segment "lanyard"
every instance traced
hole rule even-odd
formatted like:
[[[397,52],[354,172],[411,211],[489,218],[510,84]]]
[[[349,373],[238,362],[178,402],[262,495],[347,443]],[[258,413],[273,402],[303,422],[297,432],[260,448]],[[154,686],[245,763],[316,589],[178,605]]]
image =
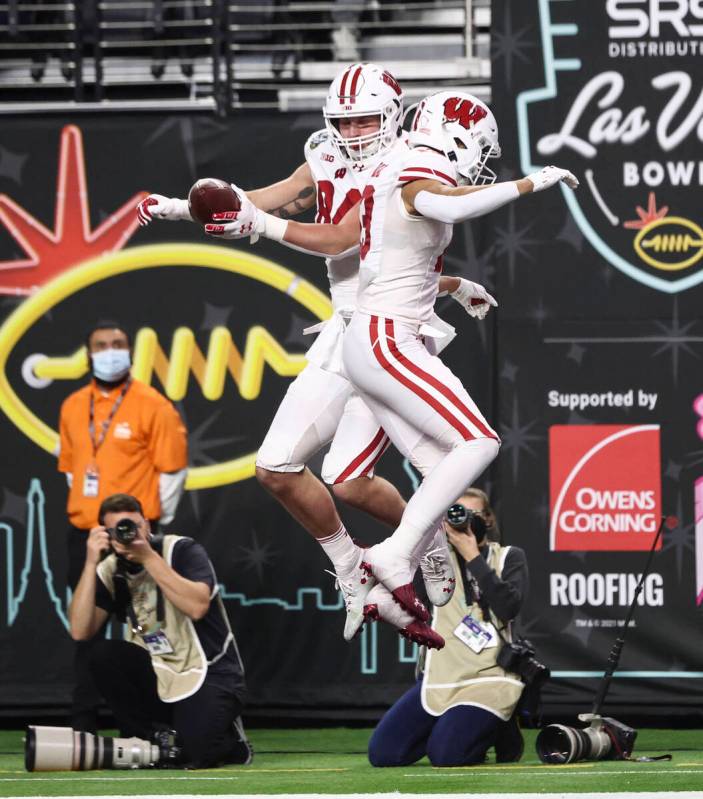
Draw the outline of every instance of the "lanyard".
[[[94,397],[92,391],[90,396],[89,417],[89,432],[93,449],[93,457],[96,457],[98,449],[103,443],[111,423],[123,401],[132,381],[132,377],[130,375],[126,381],[109,414],[106,420],[102,422],[100,437],[96,440],[95,434]]]

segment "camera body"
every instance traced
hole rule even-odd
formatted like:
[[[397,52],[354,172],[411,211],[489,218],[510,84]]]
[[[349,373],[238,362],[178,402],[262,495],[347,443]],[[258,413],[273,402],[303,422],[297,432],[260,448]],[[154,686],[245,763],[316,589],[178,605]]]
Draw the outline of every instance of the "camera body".
[[[582,760],[596,760],[607,759],[620,760],[629,759],[634,748],[637,731],[610,717],[602,717],[596,714],[580,714],[579,719],[584,722],[591,722],[587,728],[581,729],[558,724],[549,725],[541,730],[536,739],[536,747],[538,756],[543,763],[552,764],[564,764]]]
[[[497,664],[506,671],[517,674],[526,685],[541,686],[550,676],[550,669],[535,658],[535,650],[530,641],[525,638],[512,643],[506,642],[501,648],[497,658]]]
[[[129,545],[138,537],[138,524],[128,517],[123,517],[117,521],[114,528],[110,532],[111,537],[118,542],[124,545]]]
[[[454,529],[461,532],[467,532],[471,531],[476,538],[477,542],[481,542],[485,538],[487,531],[487,526],[485,521],[480,514],[466,507],[462,504],[456,503],[449,508],[446,513],[445,518],[448,524]]]

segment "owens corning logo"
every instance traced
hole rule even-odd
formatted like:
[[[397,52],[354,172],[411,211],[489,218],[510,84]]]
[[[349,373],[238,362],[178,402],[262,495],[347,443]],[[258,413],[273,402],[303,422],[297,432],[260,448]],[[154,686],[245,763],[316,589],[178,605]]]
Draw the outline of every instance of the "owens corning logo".
[[[663,0],[610,0],[606,3],[556,3],[551,0],[535,0],[539,10],[545,76],[517,97],[517,112],[521,167],[526,174],[548,163],[557,163],[584,178],[581,192],[563,191],[568,207],[582,233],[603,258],[634,280],[662,292],[677,293],[703,282],[703,218],[700,202],[703,173],[700,149],[703,138],[703,92],[692,76],[700,76],[700,46],[696,52],[685,37],[701,30],[703,4],[696,0],[681,0],[675,9]],[[625,40],[646,34],[652,38],[647,42]]]

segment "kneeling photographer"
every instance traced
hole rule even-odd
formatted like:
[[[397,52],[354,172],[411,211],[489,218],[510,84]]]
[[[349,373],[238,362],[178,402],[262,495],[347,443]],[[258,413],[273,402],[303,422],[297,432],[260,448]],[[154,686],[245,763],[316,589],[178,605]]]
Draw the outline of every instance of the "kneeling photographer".
[[[495,518],[484,492],[471,487],[448,511],[444,525],[451,548],[457,583],[453,598],[444,607],[435,607],[432,627],[447,641],[443,650],[426,650],[422,677],[389,710],[380,721],[369,742],[369,760],[373,766],[404,766],[415,762],[426,755],[434,766],[462,766],[483,763],[489,748],[495,744],[498,762],[520,759],[523,740],[513,720],[517,741],[513,740],[504,754],[499,749],[496,740],[511,718],[525,686],[515,670],[522,671],[531,659],[529,653],[512,646],[511,623],[519,613],[528,589],[528,571],[524,552],[520,548],[502,545],[490,539],[498,537]]]
[[[84,568],[69,610],[70,632],[75,640],[89,640],[113,612],[119,620],[126,622],[126,641],[100,640],[92,652],[91,669],[98,688],[118,722],[121,734],[164,744],[165,731],[172,727],[176,734],[175,746],[181,750],[180,757],[175,757],[177,750],[167,744],[169,760],[198,769],[226,763],[248,763],[252,755],[241,724],[240,716],[245,688],[243,667],[218,589],[216,574],[202,546],[190,538],[167,534],[161,541],[153,539],[138,500],[127,494],[116,494],[104,499],[99,512],[100,525],[90,530]]]

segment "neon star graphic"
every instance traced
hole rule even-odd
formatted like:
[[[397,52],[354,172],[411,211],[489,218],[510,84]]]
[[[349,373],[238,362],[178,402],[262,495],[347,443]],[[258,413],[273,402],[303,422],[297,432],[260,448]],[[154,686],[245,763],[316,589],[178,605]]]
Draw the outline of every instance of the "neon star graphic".
[[[665,217],[669,210],[669,206],[664,206],[657,211],[656,205],[656,201],[654,192],[650,192],[648,198],[648,207],[646,211],[640,206],[636,206],[636,212],[640,218],[637,220],[628,220],[623,223],[624,227],[630,229],[643,229],[652,222]]]
[[[27,296],[57,275],[86,260],[122,248],[138,226],[135,207],[148,193],[139,191],[95,229],[91,229],[82,135],[80,129],[72,124],[62,129],[60,144],[54,227],[51,231],[5,194],[0,195],[0,219],[28,256],[24,259],[0,262],[0,294]]]

